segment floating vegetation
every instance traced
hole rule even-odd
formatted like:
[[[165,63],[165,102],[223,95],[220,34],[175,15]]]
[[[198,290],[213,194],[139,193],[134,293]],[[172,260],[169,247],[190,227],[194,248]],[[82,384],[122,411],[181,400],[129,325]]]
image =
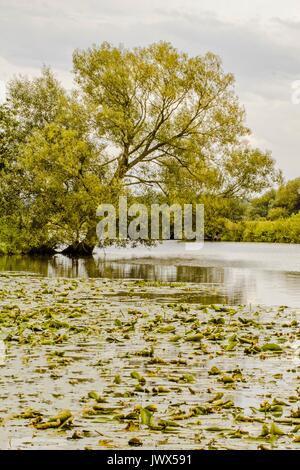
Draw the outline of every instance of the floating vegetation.
[[[300,388],[299,311],[287,308],[269,308],[249,306],[201,305],[198,298],[207,289],[198,284],[96,279],[48,279],[27,275],[17,276],[8,273],[0,275],[0,344],[1,348],[0,375],[0,448],[29,449],[53,448],[72,449],[128,448],[132,447],[177,449],[298,449],[300,444]]]

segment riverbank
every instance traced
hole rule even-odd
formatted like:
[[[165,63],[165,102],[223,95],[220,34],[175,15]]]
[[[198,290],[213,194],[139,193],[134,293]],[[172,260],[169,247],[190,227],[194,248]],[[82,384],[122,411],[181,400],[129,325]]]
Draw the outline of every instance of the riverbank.
[[[17,273],[0,273],[1,392],[0,431],[1,448],[28,449],[34,448],[79,449],[127,448],[131,447],[171,449],[179,448],[202,449],[216,449],[299,448],[300,435],[299,394],[300,357],[298,348],[300,312],[296,309],[246,306],[202,305],[196,297],[205,295],[213,287],[197,283],[177,283],[136,280],[82,279],[49,278]]]

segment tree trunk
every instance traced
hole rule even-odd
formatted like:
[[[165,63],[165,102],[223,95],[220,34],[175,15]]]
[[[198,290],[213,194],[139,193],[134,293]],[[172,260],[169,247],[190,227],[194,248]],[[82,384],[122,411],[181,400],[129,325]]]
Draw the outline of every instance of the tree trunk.
[[[97,243],[96,227],[94,226],[89,228],[86,236],[84,240],[76,242],[66,248],[61,253],[71,257],[87,257],[92,256],[93,251]]]
[[[71,245],[64,249],[61,253],[70,257],[88,257],[92,256],[92,253],[94,249],[94,245],[90,245],[84,241],[82,242],[76,243]]]

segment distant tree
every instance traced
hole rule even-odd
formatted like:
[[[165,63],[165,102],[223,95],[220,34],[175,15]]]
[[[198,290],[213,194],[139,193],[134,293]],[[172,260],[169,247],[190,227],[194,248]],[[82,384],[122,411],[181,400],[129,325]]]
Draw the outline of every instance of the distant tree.
[[[252,199],[248,209],[248,218],[251,219],[265,218],[267,217],[269,212],[273,205],[276,195],[276,191],[275,189],[271,189],[262,195],[258,197],[256,197]]]
[[[276,193],[276,196],[273,205],[274,208],[283,208],[286,212],[287,216],[298,213],[300,210],[300,177],[286,183],[286,184],[281,186]]]

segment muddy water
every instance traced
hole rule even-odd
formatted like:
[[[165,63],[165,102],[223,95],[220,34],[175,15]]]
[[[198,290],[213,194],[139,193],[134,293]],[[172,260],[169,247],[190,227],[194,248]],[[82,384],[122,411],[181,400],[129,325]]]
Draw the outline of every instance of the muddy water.
[[[0,449],[81,449],[128,448],[134,437],[142,448],[242,449],[273,448],[298,448],[300,415],[297,411],[300,395],[299,310],[291,308],[274,308],[247,306],[226,307],[215,305],[203,306],[199,299],[211,296],[222,297],[222,286],[197,283],[171,283],[102,279],[67,279],[6,272],[0,274]],[[50,420],[63,410],[68,410],[70,419],[60,422]]]

